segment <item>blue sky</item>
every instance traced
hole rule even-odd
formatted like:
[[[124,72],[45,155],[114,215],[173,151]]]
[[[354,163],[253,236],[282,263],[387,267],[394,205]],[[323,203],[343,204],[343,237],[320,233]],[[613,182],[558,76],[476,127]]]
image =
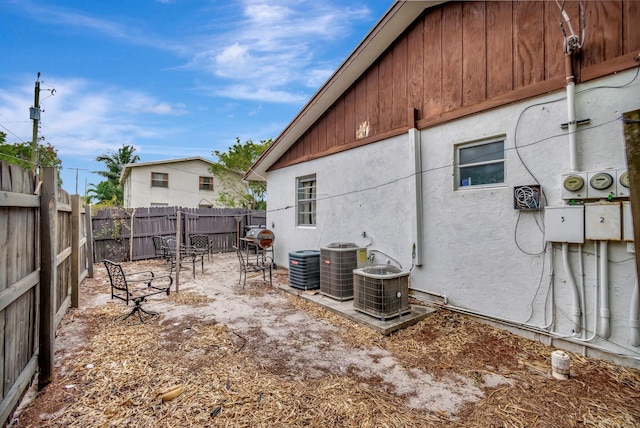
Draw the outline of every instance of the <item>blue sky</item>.
[[[39,71],[41,84],[40,103],[43,110],[39,135],[56,148],[63,163],[63,188],[73,194],[78,177],[78,193],[84,194],[86,185],[98,183],[103,178],[91,172],[104,169],[95,157],[116,150],[124,144],[135,146],[141,162],[195,156],[213,159],[213,150],[225,151],[239,137],[242,141],[275,138],[392,4],[392,0],[69,0],[0,0],[0,129],[11,143],[32,141],[32,127],[28,112],[34,101],[34,84]]]

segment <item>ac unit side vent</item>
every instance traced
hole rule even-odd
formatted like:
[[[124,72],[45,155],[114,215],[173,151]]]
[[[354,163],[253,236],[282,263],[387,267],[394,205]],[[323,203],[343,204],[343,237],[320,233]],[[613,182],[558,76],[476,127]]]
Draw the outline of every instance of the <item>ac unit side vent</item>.
[[[320,273],[319,262],[320,252],[316,250],[302,250],[289,253],[289,283],[291,287],[305,290],[318,289],[320,284]]]
[[[410,313],[411,312],[408,297],[409,291],[408,282],[409,272],[396,271],[390,272],[386,266],[381,267],[374,267],[354,270],[353,276],[354,286],[354,300],[353,305],[356,310],[377,318],[383,321]],[[367,273],[368,270],[375,273]]]
[[[365,252],[364,260],[366,260],[366,249],[360,247],[354,243],[334,243],[320,249],[320,292],[325,295],[334,299],[341,301],[349,300],[353,299],[353,270],[359,267],[359,261],[362,252]]]

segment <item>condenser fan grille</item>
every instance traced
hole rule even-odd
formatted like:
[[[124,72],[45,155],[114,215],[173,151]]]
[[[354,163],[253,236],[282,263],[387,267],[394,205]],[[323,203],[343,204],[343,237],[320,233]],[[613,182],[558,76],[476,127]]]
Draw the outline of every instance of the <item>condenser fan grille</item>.
[[[410,312],[410,307],[408,299],[408,273],[397,270],[391,270],[384,266],[381,267],[376,266],[362,269],[358,269],[353,272],[354,290],[354,309],[385,321],[384,320],[406,314]]]
[[[347,243],[337,242],[329,245],[320,249],[320,290],[322,294],[337,300],[349,300],[353,298],[353,270],[358,267],[358,255],[361,248],[354,243]]]

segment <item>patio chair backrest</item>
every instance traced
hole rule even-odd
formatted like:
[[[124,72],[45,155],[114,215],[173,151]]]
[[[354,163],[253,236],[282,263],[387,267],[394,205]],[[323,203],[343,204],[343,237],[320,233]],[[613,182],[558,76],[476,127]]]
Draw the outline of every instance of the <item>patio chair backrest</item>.
[[[110,279],[111,284],[113,288],[125,294],[128,294],[128,287],[126,277],[122,268],[121,265],[115,263],[108,260],[103,260],[105,266]]]
[[[165,256],[166,248],[166,240],[164,237],[160,236],[153,236],[152,238],[156,257],[160,257]]]
[[[208,251],[209,245],[209,237],[206,235],[200,234],[196,234],[198,235],[191,235],[190,238],[190,243],[192,247],[203,249],[207,249]]]

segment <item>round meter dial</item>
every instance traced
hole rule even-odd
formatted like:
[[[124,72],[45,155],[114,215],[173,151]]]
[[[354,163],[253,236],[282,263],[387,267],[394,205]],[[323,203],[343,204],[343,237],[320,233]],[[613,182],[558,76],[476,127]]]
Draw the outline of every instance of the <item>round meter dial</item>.
[[[594,189],[599,190],[603,190],[609,188],[613,183],[613,179],[611,175],[607,173],[598,173],[593,175],[590,179],[590,184]]]
[[[619,180],[620,184],[626,188],[629,188],[630,186],[630,180],[628,171],[625,171],[620,175]]]
[[[576,175],[573,175],[566,177],[563,182],[563,185],[566,190],[574,192],[579,191],[584,185],[584,179],[580,176]]]

